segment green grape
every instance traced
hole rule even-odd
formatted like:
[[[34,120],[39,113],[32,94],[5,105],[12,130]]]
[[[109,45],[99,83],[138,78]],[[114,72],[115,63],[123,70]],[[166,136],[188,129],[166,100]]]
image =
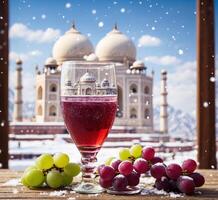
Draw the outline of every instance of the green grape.
[[[69,156],[67,154],[63,153],[56,153],[53,157],[54,163],[56,167],[60,168],[64,168],[69,162]]]
[[[38,169],[34,166],[30,166],[26,168],[24,172],[24,174],[29,171],[33,169]]]
[[[61,187],[63,184],[63,177],[60,172],[56,171],[51,171],[47,174],[46,178],[46,182],[48,186],[55,189]]]
[[[45,170],[50,169],[53,165],[54,163],[53,158],[51,154],[43,154],[37,158],[36,161],[36,165],[38,169]]]
[[[130,149],[130,153],[133,157],[137,158],[141,157],[142,151],[142,146],[140,144],[137,144],[133,145]]]
[[[120,149],[119,153],[119,157],[121,161],[127,160],[131,157],[130,150],[127,148],[123,148],[121,149]]]
[[[63,177],[63,186],[67,186],[71,184],[73,180],[73,177],[72,176],[68,176],[65,172],[62,172],[61,174]]]
[[[77,176],[80,172],[81,171],[80,166],[79,164],[74,163],[70,163],[64,167],[64,172],[69,176],[73,177]]]
[[[115,159],[115,157],[110,157],[105,161],[105,165],[111,166],[110,165],[113,159]]]
[[[30,187],[38,187],[42,185],[45,179],[44,180],[44,175],[42,171],[38,169],[34,169],[30,170],[24,174],[23,179],[24,184],[29,186]]]

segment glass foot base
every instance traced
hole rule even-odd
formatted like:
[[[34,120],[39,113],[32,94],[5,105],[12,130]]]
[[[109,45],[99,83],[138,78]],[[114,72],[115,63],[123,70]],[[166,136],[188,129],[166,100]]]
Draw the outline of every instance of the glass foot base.
[[[138,187],[127,187],[127,189],[123,191],[117,191],[112,188],[106,190],[106,192],[110,194],[121,195],[132,195],[137,194],[141,192],[141,189]]]
[[[74,187],[76,188],[73,188],[74,191],[78,193],[85,194],[96,194],[101,193],[105,191],[102,187],[96,184],[90,183],[81,183],[78,185]]]

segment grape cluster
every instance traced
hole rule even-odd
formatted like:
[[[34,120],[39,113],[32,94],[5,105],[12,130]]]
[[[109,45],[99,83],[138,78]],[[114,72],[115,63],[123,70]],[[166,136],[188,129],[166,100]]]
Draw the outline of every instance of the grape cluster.
[[[151,167],[150,172],[151,176],[152,176],[156,179],[154,187],[158,189],[159,190],[163,190],[167,192],[171,192],[171,191],[179,193],[181,192],[186,194],[189,195],[193,194],[195,190],[195,187],[200,187],[204,184],[205,180],[203,176],[199,173],[193,171],[195,171],[197,167],[197,163],[193,160],[192,159],[188,159],[183,162],[181,166],[177,164],[173,163],[168,165],[162,164],[156,164]]]
[[[69,162],[69,158],[67,154],[63,153],[57,153],[53,156],[50,154],[43,154],[36,159],[35,164],[34,166],[27,167],[23,174],[21,180],[22,184],[30,188],[35,188],[44,186],[45,184],[50,187],[53,188],[65,187],[71,184],[73,180],[73,177],[77,176],[80,172],[80,165],[78,164]]]
[[[99,184],[104,188],[108,188],[112,189],[116,191],[125,191],[128,187],[137,186],[140,182],[140,178],[142,174],[149,174],[156,179],[154,187],[159,190],[163,190],[167,192],[171,192],[171,191],[180,193],[181,192],[189,195],[194,193],[195,187],[199,187],[203,185],[205,181],[204,177],[200,173],[194,172],[197,167],[197,165],[195,161],[191,159],[185,160],[181,166],[177,164],[170,164],[167,166],[160,157],[155,156],[155,150],[151,147],[143,147],[139,144],[135,144],[130,148],[124,148],[119,151],[119,159],[114,158],[116,157],[111,157],[106,160],[105,164],[98,166],[98,173],[100,177]]]

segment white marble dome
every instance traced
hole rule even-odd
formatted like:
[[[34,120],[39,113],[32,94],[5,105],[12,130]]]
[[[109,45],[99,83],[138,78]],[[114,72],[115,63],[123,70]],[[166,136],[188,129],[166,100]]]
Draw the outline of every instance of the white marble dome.
[[[73,24],[73,27],[68,31],[61,37],[60,37],[54,45],[53,48],[53,56],[57,61],[57,62],[59,65],[63,63],[62,62],[70,60],[85,60],[82,58],[86,55],[89,55],[94,52],[94,49],[92,44],[88,38],[77,30]]]
[[[116,25],[115,28],[110,32],[102,39],[99,42],[96,47],[96,51],[95,52],[100,62],[101,61],[105,61],[122,62],[122,63],[126,60],[130,61],[132,63],[135,61],[136,57],[136,48],[134,44],[130,38],[129,38],[117,29]]]
[[[48,57],[45,62],[45,66],[52,66],[50,65],[54,66],[57,66],[57,61],[52,57]]]
[[[143,61],[139,60],[137,60],[137,62],[136,60],[130,68],[131,69],[142,69],[146,68]]]

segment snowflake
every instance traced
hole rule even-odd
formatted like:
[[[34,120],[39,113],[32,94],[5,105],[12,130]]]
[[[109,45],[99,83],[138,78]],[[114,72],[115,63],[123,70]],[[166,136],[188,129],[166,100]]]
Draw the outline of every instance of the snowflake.
[[[125,8],[121,8],[120,11],[122,13],[126,12],[125,11]]]
[[[87,33],[87,36],[90,37],[91,37],[91,33]]]
[[[102,21],[98,23],[98,25],[100,28],[104,26],[104,23]]]
[[[92,11],[93,16],[94,15],[98,12],[94,9]]]
[[[113,3],[114,5],[118,4],[118,2],[114,1]]]
[[[170,12],[165,12],[166,15],[170,14],[168,13]]]
[[[186,26],[182,25],[181,28],[184,28]]]
[[[210,81],[213,82],[217,81],[216,80],[216,78],[214,77],[210,77]]]
[[[44,14],[42,14],[41,17],[42,19],[46,19],[46,15]]]
[[[178,52],[179,55],[183,55],[184,53],[182,49],[179,49]]]
[[[71,8],[71,3],[66,3],[65,6],[65,8]]]
[[[175,42],[176,39],[174,35],[172,35],[172,38]]]
[[[209,104],[208,102],[204,102],[203,105],[203,107],[207,108]]]
[[[36,17],[34,16],[33,15],[32,20],[36,20]]]
[[[155,30],[156,28],[154,26],[150,29]]]

